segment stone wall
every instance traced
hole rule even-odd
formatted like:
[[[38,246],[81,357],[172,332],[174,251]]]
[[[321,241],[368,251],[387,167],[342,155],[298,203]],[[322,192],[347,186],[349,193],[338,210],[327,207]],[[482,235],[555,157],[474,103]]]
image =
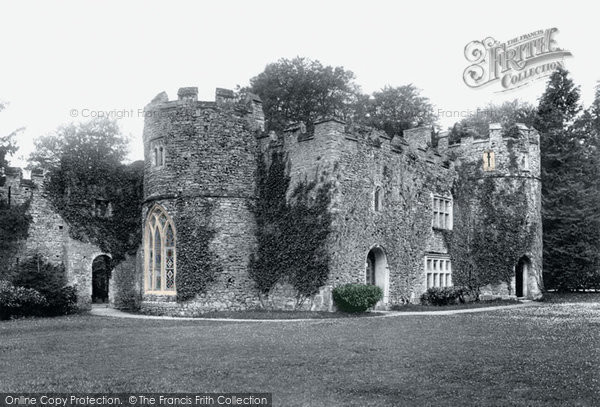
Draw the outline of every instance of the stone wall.
[[[454,175],[449,162],[422,140],[432,136],[430,129],[413,130],[403,138],[390,139],[385,133],[366,128],[351,128],[335,120],[315,124],[314,134],[307,137],[300,128],[294,129],[285,135],[283,148],[288,154],[292,184],[302,179],[318,179],[322,182],[333,181],[334,187],[331,209],[334,215],[329,250],[331,258],[329,287],[350,283],[364,283],[367,255],[372,247],[380,247],[385,252],[389,272],[388,305],[414,300],[424,289],[425,279],[423,257],[428,251],[443,253],[448,252],[442,237],[432,229],[432,194],[449,194]],[[382,192],[382,202],[380,211],[374,209],[374,192],[379,187]],[[413,144],[412,134],[419,138]]]

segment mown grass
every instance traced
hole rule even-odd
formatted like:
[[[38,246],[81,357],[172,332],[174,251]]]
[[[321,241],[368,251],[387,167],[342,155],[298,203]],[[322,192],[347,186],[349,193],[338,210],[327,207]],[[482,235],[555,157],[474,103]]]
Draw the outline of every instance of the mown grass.
[[[381,318],[349,318],[280,322],[246,322],[138,320],[82,316],[0,322],[0,391],[189,392],[273,392],[275,406],[338,406],[503,405],[533,406],[596,405],[600,397],[600,294],[583,301],[570,297],[525,308],[446,316],[410,315]]]
[[[220,311],[210,312],[198,315],[198,318],[225,319],[270,320],[276,320],[281,319],[285,320],[304,319],[326,319],[349,318],[356,318],[381,316],[383,313],[375,312],[365,312],[357,313],[337,312],[315,311],[281,311],[275,310],[271,311],[259,310],[249,310],[247,311]]]
[[[519,304],[523,302],[516,300],[492,300],[488,301],[481,301],[458,304],[439,306],[430,305],[410,304],[393,307],[393,311],[410,312],[424,312],[439,311],[462,310],[503,306]]]

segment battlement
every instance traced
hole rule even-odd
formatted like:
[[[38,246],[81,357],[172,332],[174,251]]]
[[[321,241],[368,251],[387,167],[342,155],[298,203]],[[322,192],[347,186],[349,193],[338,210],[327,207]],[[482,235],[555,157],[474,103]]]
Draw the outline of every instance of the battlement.
[[[421,127],[405,130],[403,136],[390,136],[385,132],[368,126],[349,124],[337,118],[325,118],[315,122],[313,130],[309,132],[303,123],[296,123],[286,128],[282,135],[268,134],[261,134],[263,146],[267,145],[272,148],[279,148],[283,147],[287,150],[302,149],[307,149],[307,154],[312,152],[316,156],[322,155],[316,152],[321,151],[326,147],[333,156],[343,151],[355,149],[378,149],[400,156],[405,155],[414,160],[422,160],[430,164],[439,165],[448,168],[451,164],[448,156],[432,146],[432,127]],[[314,145],[306,147],[305,143]]]
[[[23,176],[24,170],[18,167],[6,167],[4,168],[0,168],[0,201],[11,204],[21,204],[31,199],[34,190],[40,189],[44,181],[44,172],[40,169],[36,169],[32,170],[29,179]]]
[[[151,102],[143,108],[146,125],[154,126],[159,123],[178,122],[186,121],[191,123],[202,121],[213,112],[222,112],[229,116],[232,120],[236,117],[243,117],[252,130],[263,130],[265,121],[262,106],[262,102],[259,96],[251,93],[236,93],[230,89],[216,88],[214,101],[198,101],[198,87],[182,87],[177,91],[178,100],[169,100],[167,93],[163,91],[153,98]],[[151,132],[144,132],[144,140],[150,135],[152,139],[157,136]]]
[[[9,186],[16,187],[23,185],[29,187],[43,184],[45,175],[42,169],[38,168],[31,170],[29,178],[24,178],[24,170],[19,167],[12,167],[8,166],[0,169],[0,188]]]
[[[262,108],[262,101],[258,95],[250,93],[236,93],[232,90],[221,88],[216,88],[214,101],[198,101],[198,87],[183,87],[178,90],[176,100],[169,100],[168,94],[164,91],[155,96],[150,103],[146,105],[145,110],[167,109],[186,106],[187,107],[203,108],[232,107],[241,108],[245,107],[249,109],[252,107]]]
[[[508,129],[504,129],[499,123],[491,123],[489,127],[489,134],[485,137],[463,137],[460,142],[448,145],[443,143],[447,152],[457,157],[460,161],[465,162],[482,163],[478,166],[482,172],[480,176],[513,176],[538,178],[540,174],[540,137],[537,131],[521,123],[516,124]],[[441,144],[437,148],[442,149]]]
[[[500,143],[508,139],[522,140],[535,145],[539,145],[539,134],[535,129],[527,127],[524,123],[517,123],[512,127],[505,131],[500,123],[491,123],[489,126],[489,133],[485,136],[472,137],[474,136],[463,137],[457,142],[446,146],[449,148],[454,148],[463,147],[471,145]]]

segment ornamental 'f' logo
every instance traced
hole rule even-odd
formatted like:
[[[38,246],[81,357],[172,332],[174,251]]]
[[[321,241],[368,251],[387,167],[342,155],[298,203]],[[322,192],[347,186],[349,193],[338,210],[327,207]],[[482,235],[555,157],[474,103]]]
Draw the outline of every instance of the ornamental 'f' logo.
[[[464,52],[466,58],[471,64],[463,71],[463,79],[467,86],[477,88],[497,82],[500,82],[503,91],[515,89],[525,85],[534,80],[549,76],[555,69],[564,67],[564,58],[572,56],[570,52],[557,47],[554,34],[558,32],[557,27],[544,30],[539,30],[529,34],[525,34],[502,43],[489,36],[481,41],[473,41],[466,45]]]

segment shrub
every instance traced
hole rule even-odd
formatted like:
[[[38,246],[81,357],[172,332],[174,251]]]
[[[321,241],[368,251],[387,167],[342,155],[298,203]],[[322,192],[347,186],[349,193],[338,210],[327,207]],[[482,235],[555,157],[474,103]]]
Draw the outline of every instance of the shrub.
[[[74,313],[78,311],[76,288],[69,285],[47,295],[47,301],[48,305],[43,309],[44,315],[49,316],[64,315]]]
[[[47,296],[51,293],[57,292],[65,286],[67,282],[65,269],[63,265],[55,265],[47,263],[40,254],[36,254],[22,262],[19,266],[12,280],[13,285],[34,289]]]
[[[441,306],[469,302],[477,298],[477,295],[468,288],[462,287],[431,287],[426,292],[421,295],[421,303],[425,305],[430,305]]]
[[[77,297],[75,287],[66,286],[67,279],[65,269],[63,265],[55,265],[45,262],[43,258],[37,254],[22,263],[13,279],[12,283],[17,286],[35,290],[46,299],[46,304],[40,310],[39,315],[52,316],[69,314],[77,311]]]
[[[347,284],[345,285],[336,287],[333,291],[333,299],[340,310],[347,312],[363,312],[372,307],[383,298],[383,292],[381,288],[374,285],[352,284]]]
[[[48,303],[43,295],[36,290],[22,287],[16,287],[6,281],[0,281],[0,319],[3,320],[13,317],[23,316],[42,315],[44,308],[48,306]]]

